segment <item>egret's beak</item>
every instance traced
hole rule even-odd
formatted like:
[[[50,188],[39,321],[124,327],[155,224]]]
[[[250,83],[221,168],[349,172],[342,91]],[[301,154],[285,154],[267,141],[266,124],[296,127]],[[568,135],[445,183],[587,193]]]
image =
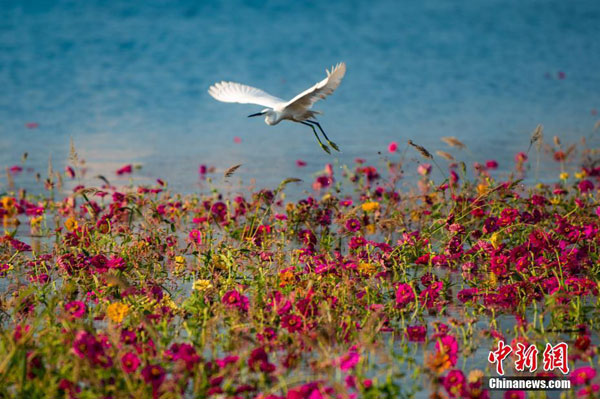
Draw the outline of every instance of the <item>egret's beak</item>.
[[[264,114],[264,112],[258,112],[260,113],[256,113],[254,114],[248,115],[249,118],[252,117],[260,116]]]

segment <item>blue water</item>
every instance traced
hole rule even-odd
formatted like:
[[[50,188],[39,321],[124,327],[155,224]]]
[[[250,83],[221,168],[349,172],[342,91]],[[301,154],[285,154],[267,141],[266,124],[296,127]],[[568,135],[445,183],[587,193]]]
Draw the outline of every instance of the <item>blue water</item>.
[[[466,142],[472,154],[454,154],[469,161],[496,158],[502,167],[511,168],[514,153],[527,147],[529,135],[538,123],[544,124],[546,136],[558,135],[566,142],[591,134],[597,118],[591,110],[600,109],[600,2],[554,0],[368,1],[154,1],[1,1],[0,13],[0,167],[18,164],[24,151],[30,153],[26,165],[45,175],[49,156],[58,171],[66,165],[71,137],[80,156],[86,159],[90,176],[101,173],[114,180],[114,170],[126,163],[142,164],[137,178],[161,177],[182,190],[196,189],[198,164],[214,165],[221,171],[234,164],[244,163],[237,176],[263,184],[276,184],[285,177],[298,176],[307,180],[327,162],[347,163],[359,156],[376,163],[391,140],[404,144],[409,137],[431,150],[449,150],[438,138],[453,135]],[[215,102],[205,90],[218,80],[234,80],[260,87],[278,96],[289,98],[323,78],[325,68],[339,61],[347,62],[348,74],[335,94],[315,107],[325,112],[320,120],[329,135],[344,151],[332,158],[319,149],[308,127],[285,122],[270,128],[262,120],[245,118],[262,107]],[[19,175],[21,184],[33,184],[33,172]],[[294,166],[297,158],[309,162],[303,170]],[[40,124],[36,129],[25,128],[30,121]],[[237,135],[243,143],[233,143]]]

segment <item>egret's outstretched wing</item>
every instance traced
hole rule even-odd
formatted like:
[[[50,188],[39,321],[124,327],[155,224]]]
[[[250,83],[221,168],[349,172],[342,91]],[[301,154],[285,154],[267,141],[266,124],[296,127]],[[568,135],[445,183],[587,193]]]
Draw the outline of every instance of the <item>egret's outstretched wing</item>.
[[[217,100],[224,102],[230,102],[256,104],[271,108],[274,108],[285,103],[285,101],[269,94],[259,89],[234,82],[227,82],[223,81],[212,86],[208,90],[209,94]]]
[[[300,112],[311,108],[314,103],[320,99],[324,99],[328,95],[332,94],[339,85],[346,72],[346,65],[342,62],[333,67],[331,71],[327,70],[327,77],[310,88],[296,96],[285,105],[286,108],[295,111]]]

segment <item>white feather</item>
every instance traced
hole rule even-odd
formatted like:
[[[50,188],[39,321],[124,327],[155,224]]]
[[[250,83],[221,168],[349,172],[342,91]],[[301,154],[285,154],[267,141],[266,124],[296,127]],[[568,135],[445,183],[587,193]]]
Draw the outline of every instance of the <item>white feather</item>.
[[[208,91],[210,95],[219,101],[232,103],[242,103],[255,104],[271,108],[275,108],[285,104],[285,101],[269,94],[259,89],[238,83],[232,82],[224,82],[217,83],[210,87]]]

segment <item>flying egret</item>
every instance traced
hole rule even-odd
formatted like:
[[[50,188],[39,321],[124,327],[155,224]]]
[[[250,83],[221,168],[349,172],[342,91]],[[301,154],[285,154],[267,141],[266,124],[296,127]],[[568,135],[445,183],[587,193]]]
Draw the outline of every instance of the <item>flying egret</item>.
[[[284,119],[310,126],[321,148],[330,154],[329,147],[322,142],[315,128],[318,127],[328,144],[338,152],[338,146],[328,138],[321,126],[315,119],[320,112],[311,109],[315,102],[333,93],[340,83],[346,71],[345,63],[341,62],[330,70],[326,70],[327,77],[310,88],[299,94],[289,101],[273,96],[259,89],[234,82],[224,82],[217,83],[210,87],[208,93],[218,101],[233,103],[256,104],[267,107],[260,112],[247,116],[252,117],[265,115],[265,123],[269,125],[275,125]]]

